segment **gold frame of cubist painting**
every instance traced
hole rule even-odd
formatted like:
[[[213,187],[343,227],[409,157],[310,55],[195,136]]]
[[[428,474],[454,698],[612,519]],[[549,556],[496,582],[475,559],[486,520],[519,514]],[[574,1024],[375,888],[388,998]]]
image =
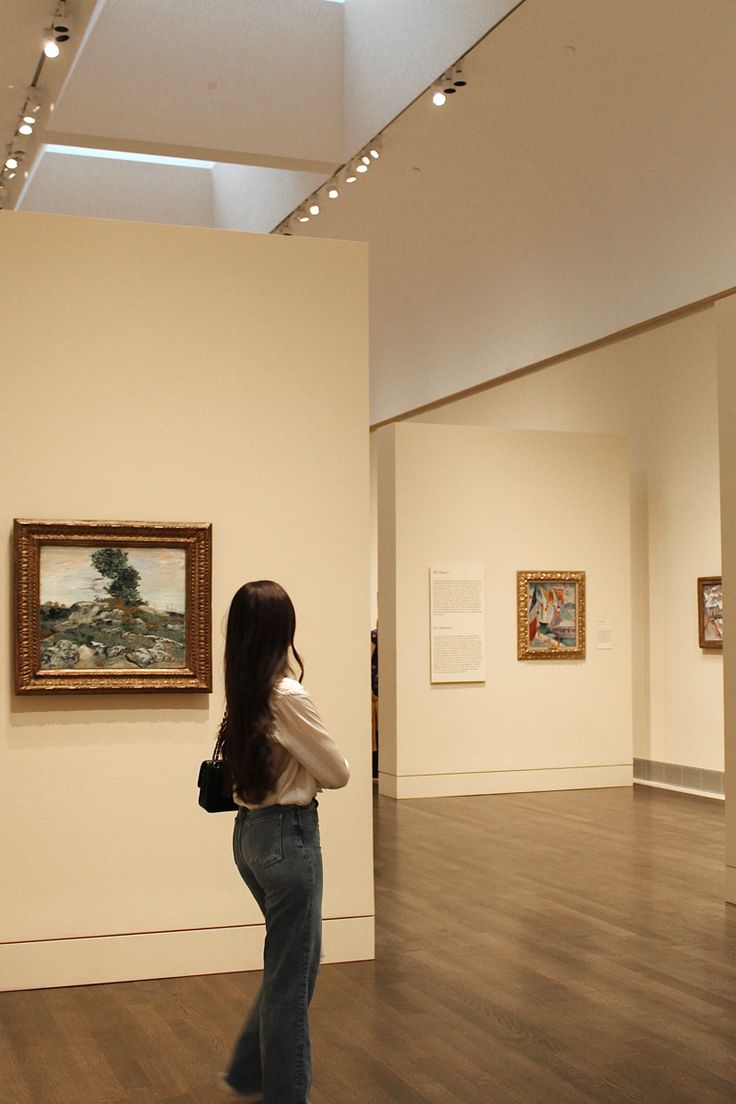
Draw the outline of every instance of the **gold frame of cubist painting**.
[[[543,571],[517,571],[518,651],[518,660],[537,660],[584,659],[586,646],[585,597],[585,571],[556,571],[547,570]],[[574,589],[574,606],[573,613],[574,635],[569,632],[569,621],[565,621],[559,611],[566,609],[565,592],[571,585]],[[548,621],[542,622],[531,615],[541,603],[550,616]],[[565,627],[565,634],[554,632],[554,620],[556,616],[560,625]]]

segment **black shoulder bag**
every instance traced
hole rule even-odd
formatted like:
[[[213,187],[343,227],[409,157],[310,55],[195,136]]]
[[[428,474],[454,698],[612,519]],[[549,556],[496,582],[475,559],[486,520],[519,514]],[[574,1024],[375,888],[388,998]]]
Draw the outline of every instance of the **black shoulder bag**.
[[[199,789],[199,805],[207,811],[211,813],[223,811],[235,811],[240,807],[233,801],[232,784],[229,771],[222,758],[222,740],[227,718],[226,713],[219,730],[213,753],[212,759],[203,761],[200,767],[197,784]]]

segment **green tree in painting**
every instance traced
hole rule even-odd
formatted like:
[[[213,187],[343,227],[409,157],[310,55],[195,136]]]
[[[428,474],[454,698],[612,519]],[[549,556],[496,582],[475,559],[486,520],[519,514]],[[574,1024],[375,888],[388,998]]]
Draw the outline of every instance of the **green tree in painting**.
[[[108,594],[113,598],[122,600],[126,605],[133,605],[142,601],[138,589],[140,574],[130,563],[126,552],[120,549],[112,548],[103,548],[92,553],[91,558],[92,564],[99,574],[112,580],[105,588]]]

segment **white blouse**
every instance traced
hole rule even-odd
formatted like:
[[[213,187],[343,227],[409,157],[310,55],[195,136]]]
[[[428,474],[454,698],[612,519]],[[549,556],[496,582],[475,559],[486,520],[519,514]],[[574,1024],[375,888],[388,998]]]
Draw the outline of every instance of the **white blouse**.
[[[326,729],[308,693],[299,682],[291,678],[283,678],[274,689],[271,705],[275,720],[274,729],[270,736],[272,747],[272,759],[277,779],[275,789],[258,805],[251,805],[235,794],[235,803],[249,808],[261,808],[277,804],[308,805],[321,789],[340,789],[349,781],[349,765]]]

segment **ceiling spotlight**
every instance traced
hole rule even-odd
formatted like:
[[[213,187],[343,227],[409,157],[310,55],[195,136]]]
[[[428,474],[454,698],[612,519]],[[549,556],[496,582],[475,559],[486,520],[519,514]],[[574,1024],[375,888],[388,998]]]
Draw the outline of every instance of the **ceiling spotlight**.
[[[372,159],[377,160],[380,156],[380,150],[375,146],[369,149],[369,154]]]
[[[327,194],[329,199],[335,199],[339,197],[339,190],[337,186],[333,185],[328,189]]]
[[[444,91],[440,88],[436,87],[432,97],[432,101],[435,106],[443,106],[446,102],[446,95]]]
[[[361,173],[366,173],[368,170],[368,165],[367,165],[361,161],[356,167],[356,172]]]
[[[63,43],[68,41],[70,37],[70,28],[68,24],[65,20],[59,20],[54,22],[52,29],[54,34],[55,41],[58,43]]]
[[[18,161],[16,157],[11,155],[7,158],[5,163],[5,167],[12,170],[18,168]]]
[[[32,127],[37,121],[36,116],[32,114],[24,114],[22,118],[23,123],[28,125]]]
[[[346,177],[345,179],[347,184],[354,183],[357,179],[354,167],[350,167],[347,171]]]
[[[468,83],[464,77],[461,63],[458,63],[454,69],[453,78],[452,82],[455,88],[465,87]]]
[[[24,135],[32,135],[33,131],[32,125],[24,122],[18,127],[18,133]]]
[[[317,216],[320,212],[320,207],[318,203],[314,203],[309,206],[309,214],[313,216]]]
[[[59,0],[53,20],[51,30],[54,38],[57,43],[63,43],[69,41],[71,30],[70,22],[67,17],[66,8],[66,0]]]
[[[297,216],[298,221],[301,223],[308,223],[310,220],[310,216],[306,212],[302,210]]]
[[[66,16],[66,5],[65,0],[60,0],[51,27],[45,34],[43,50],[45,56],[52,59],[58,57],[60,53],[60,44],[66,43],[70,39],[71,30],[70,23]]]
[[[362,154],[364,155],[361,155],[361,160],[364,165],[369,166],[370,166],[371,162],[371,161],[370,157],[366,154]]]

